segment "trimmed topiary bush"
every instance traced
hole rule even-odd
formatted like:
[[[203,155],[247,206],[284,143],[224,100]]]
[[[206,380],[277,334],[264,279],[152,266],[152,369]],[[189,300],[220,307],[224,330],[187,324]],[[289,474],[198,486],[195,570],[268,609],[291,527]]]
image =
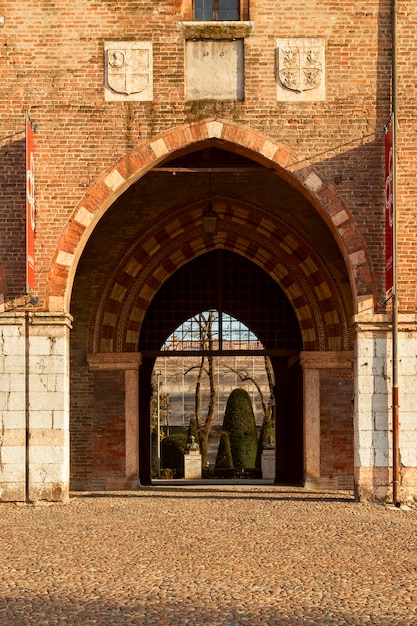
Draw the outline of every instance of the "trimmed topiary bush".
[[[176,434],[165,437],[161,442],[161,460],[162,468],[167,468],[175,470],[175,474],[178,478],[183,475],[183,459],[186,448],[187,440],[187,436],[184,434]]]
[[[232,391],[228,399],[223,424],[223,430],[229,433],[230,445],[234,468],[238,469],[255,468],[256,462],[258,443],[258,439],[255,419],[251,400],[247,391],[239,388]]]
[[[221,434],[215,465],[215,469],[233,469],[233,460],[232,456],[229,436],[228,432],[223,431]]]

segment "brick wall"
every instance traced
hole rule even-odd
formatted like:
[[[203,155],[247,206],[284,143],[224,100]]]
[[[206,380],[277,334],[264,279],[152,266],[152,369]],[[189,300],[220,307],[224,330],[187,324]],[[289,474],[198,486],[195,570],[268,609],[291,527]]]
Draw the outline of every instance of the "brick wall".
[[[312,0],[299,7],[289,0],[250,3],[250,18],[255,24],[252,35],[245,39],[245,101],[241,102],[184,102],[184,35],[178,23],[183,19],[180,2],[87,2],[79,0],[47,5],[30,0],[20,5],[12,0],[3,1],[4,26],[0,27],[2,81],[0,107],[3,131],[1,142],[6,167],[2,169],[1,202],[11,214],[19,216],[11,228],[1,231],[1,249],[15,250],[4,259],[10,297],[21,295],[23,264],[21,246],[24,238],[23,227],[23,110],[27,109],[38,126],[36,138],[37,222],[37,283],[40,296],[44,292],[47,273],[58,238],[77,202],[96,178],[108,167],[140,141],[182,123],[213,116],[231,119],[260,130],[283,142],[296,151],[301,162],[306,159],[314,163],[323,176],[337,186],[337,192],[353,213],[365,235],[377,276],[379,293],[382,289],[383,138],[379,129],[387,120],[389,108],[389,2],[368,2],[365,12],[360,2],[329,2],[324,5]],[[326,102],[297,104],[277,102],[274,73],[275,39],[284,36],[324,37],[326,41]],[[134,103],[104,102],[103,40],[132,38],[154,42],[154,102]],[[411,126],[411,106],[404,113],[401,159],[405,162],[412,156],[406,144]],[[413,257],[407,254],[408,273],[403,276],[402,283],[411,285],[413,272],[410,263]],[[405,174],[404,183],[409,198],[414,184],[411,175]],[[414,300],[414,294],[404,292],[403,307]],[[405,33],[412,17],[404,15],[401,27]],[[403,68],[413,50],[410,46],[400,63]],[[400,92],[407,94],[408,80],[405,76]],[[15,178],[11,189],[8,174],[12,170]]]
[[[338,479],[339,484],[352,486],[353,468],[353,380],[351,371],[340,369],[321,369],[320,374],[320,394],[321,400],[320,431],[320,475],[325,477]]]
[[[377,307],[384,292],[384,237],[383,124],[387,123],[390,110],[390,0],[370,0],[364,8],[363,2],[305,0],[302,4],[287,0],[251,0],[248,14],[254,25],[244,44],[244,101],[184,101],[184,31],[179,22],[190,17],[190,3],[177,0],[80,0],[51,2],[2,0],[0,26],[0,250],[6,305],[14,310],[25,289],[25,233],[24,110],[38,127],[35,137],[36,205],[36,289],[40,309],[44,308],[48,273],[60,238],[74,210],[98,177],[141,142],[185,123],[219,117],[259,131],[283,145],[297,158],[293,167],[302,168],[311,163],[353,215],[366,242],[375,275]],[[88,479],[101,487],[105,476],[123,476],[123,379],[121,374],[89,373],[85,359],[91,310],[98,286],[125,242],[169,206],[159,199],[171,188],[168,181],[151,185],[143,184],[136,198],[133,189],[105,215],[78,269],[71,306],[75,318],[71,341],[71,378],[72,470],[75,487]],[[415,312],[415,276],[417,268],[415,202],[416,193],[415,84],[412,70],[416,49],[416,17],[408,1],[399,9],[399,182],[399,295],[401,312]],[[321,102],[279,102],[276,95],[275,40],[280,37],[320,37],[326,40],[326,99]],[[351,375],[326,370],[320,373],[322,405],[322,474],[344,476],[352,471]],[[153,100],[148,102],[106,102],[104,98],[104,41],[151,40],[153,47]],[[239,186],[250,202],[273,206],[291,220],[296,208],[306,219],[299,229],[308,234],[315,232],[323,255],[329,259],[349,309],[351,302],[342,260],[328,234],[318,235],[320,222],[305,198],[287,193],[280,181],[281,204],[275,203],[273,183],[251,179],[226,190],[234,194]],[[180,203],[194,194],[189,180],[169,200]],[[103,396],[101,389],[108,388],[109,396]]]

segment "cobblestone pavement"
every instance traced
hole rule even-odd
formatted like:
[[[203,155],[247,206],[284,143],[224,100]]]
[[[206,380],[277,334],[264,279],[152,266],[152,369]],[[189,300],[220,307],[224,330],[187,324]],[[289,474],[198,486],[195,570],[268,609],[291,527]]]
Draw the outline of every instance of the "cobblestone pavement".
[[[119,625],[168,626],[203,625],[207,626],[326,625],[417,625],[417,509],[396,509],[381,505],[355,503],[348,494],[312,494],[300,489],[288,489],[269,486],[167,487],[154,486],[135,492],[96,494],[74,494],[69,504],[30,505],[0,504],[0,625]]]

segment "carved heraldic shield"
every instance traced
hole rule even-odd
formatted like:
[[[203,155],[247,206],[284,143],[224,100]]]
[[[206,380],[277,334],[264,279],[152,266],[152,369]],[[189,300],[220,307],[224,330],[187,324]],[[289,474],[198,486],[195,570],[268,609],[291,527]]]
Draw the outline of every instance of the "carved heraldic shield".
[[[320,86],[323,72],[323,61],[320,47],[295,47],[279,48],[279,55],[278,59],[279,67],[279,77],[283,85],[287,88],[291,90],[300,92],[310,90]]]
[[[118,48],[107,50],[107,71],[108,85],[115,92],[129,95],[142,92],[148,85],[150,81],[150,68],[149,49],[137,48],[125,49]]]

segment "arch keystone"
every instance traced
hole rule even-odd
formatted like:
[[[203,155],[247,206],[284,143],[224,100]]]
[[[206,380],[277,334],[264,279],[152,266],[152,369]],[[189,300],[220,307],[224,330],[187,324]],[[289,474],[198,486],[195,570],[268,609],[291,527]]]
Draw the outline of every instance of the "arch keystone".
[[[218,121],[211,121],[206,123],[207,129],[207,133],[209,138],[221,138],[223,129],[223,123]]]

